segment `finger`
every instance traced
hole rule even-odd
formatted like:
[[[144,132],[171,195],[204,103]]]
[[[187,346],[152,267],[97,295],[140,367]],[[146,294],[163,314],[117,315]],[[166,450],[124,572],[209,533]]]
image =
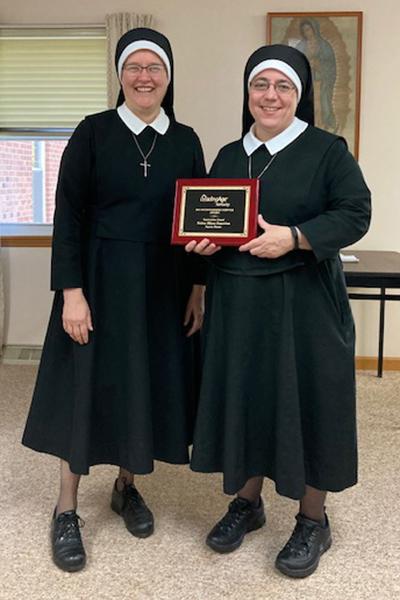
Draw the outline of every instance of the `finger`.
[[[199,330],[201,329],[203,318],[201,314],[194,316],[192,325],[189,331],[187,332],[186,336],[189,337]]]
[[[205,249],[209,246],[210,242],[211,241],[207,238],[205,238],[198,242],[193,250],[197,253],[203,253]]]
[[[262,246],[261,246],[250,249],[250,253],[251,255],[259,257],[263,257],[265,252]]]
[[[240,246],[239,249],[239,251],[243,252],[245,251],[249,251],[253,248],[257,247],[260,244],[259,239],[260,238],[254,238],[245,244]]]
[[[258,222],[259,226],[265,230],[268,227],[269,223],[264,219],[262,214],[259,214],[258,217]]]
[[[190,252],[193,251],[196,246],[196,241],[192,240],[192,241],[185,245],[185,248],[186,252]]]
[[[210,243],[207,247],[202,253],[202,255],[209,256],[213,255],[216,252],[222,248],[213,243]]]
[[[187,307],[185,312],[184,319],[184,323],[183,321],[184,326],[187,326],[190,320],[191,315],[192,313],[192,309],[191,307]]]
[[[81,329],[79,324],[75,324],[73,327],[73,339],[78,343],[82,345],[84,343]]]
[[[190,337],[197,331],[198,331],[199,328],[195,328],[193,325],[192,328],[187,332],[186,337]]]
[[[74,336],[73,324],[69,321],[64,321],[63,323],[65,332],[72,337]]]
[[[72,334],[72,336],[75,342],[82,344],[83,342],[81,338],[81,334],[79,326],[75,324],[73,327]]]
[[[75,342],[78,342],[78,340],[75,335],[74,330],[73,332],[72,328],[69,334],[70,338]]]
[[[84,344],[87,344],[89,340],[89,331],[87,325],[85,324],[86,325],[81,325],[80,328],[81,338]]]
[[[220,251],[222,247],[220,246],[216,246],[218,245],[213,244],[214,248],[212,252],[209,254],[214,254],[215,252]]]
[[[197,329],[195,328],[194,323],[193,323],[190,329],[186,334],[186,337],[189,337],[194,334]]]
[[[92,322],[91,314],[89,311],[89,314],[87,318],[87,326],[90,331],[92,331],[94,330]]]
[[[207,256],[214,254],[216,252],[221,249],[221,246],[217,246],[215,243],[211,242],[208,238],[205,238],[199,242],[196,247],[194,251],[199,254]]]

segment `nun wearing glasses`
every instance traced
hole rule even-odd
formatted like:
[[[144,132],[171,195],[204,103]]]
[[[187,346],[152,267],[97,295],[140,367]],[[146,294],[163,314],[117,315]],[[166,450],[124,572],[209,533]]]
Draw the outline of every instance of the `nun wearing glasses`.
[[[276,567],[289,577],[306,577],[316,570],[321,555],[330,547],[332,538],[325,506],[327,491],[338,492],[357,483],[357,459],[354,366],[354,327],[338,250],[357,241],[367,232],[370,220],[370,194],[360,170],[343,139],[313,126],[313,89],[309,62],[301,52],[288,46],[276,45],[261,47],[249,57],[244,74],[243,127],[242,138],[222,148],[212,167],[211,176],[225,178],[256,178],[260,179],[259,236],[238,248],[219,248],[208,239],[187,244],[186,249],[207,257],[212,266],[207,287],[203,375],[191,466],[197,472],[222,472],[224,493],[236,495],[222,519],[211,530],[206,541],[213,550],[223,553],[237,550],[247,533],[262,527],[266,519],[261,493],[264,476],[273,481],[278,494],[300,501],[294,531],[276,558]]]
[[[86,117],[78,126],[68,143],[61,162],[56,200],[51,283],[55,298],[32,403],[22,443],[35,450],[61,458],[60,492],[51,523],[52,560],[64,571],[76,571],[84,568],[86,557],[79,529],[81,522],[76,511],[80,476],[88,473],[91,465],[110,464],[120,467],[112,492],[111,507],[122,518],[131,535],[143,538],[154,533],[153,515],[134,484],[134,475],[151,473],[154,459],[176,464],[188,463],[188,447],[192,440],[196,374],[193,335],[201,326],[204,288],[203,260],[186,254],[183,248],[170,247],[170,240],[175,182],[178,177],[204,177],[205,169],[202,148],[194,130],[176,121],[173,108],[173,59],[170,43],[164,35],[148,28],[137,28],[123,35],[117,44],[115,63],[121,86],[118,108]]]

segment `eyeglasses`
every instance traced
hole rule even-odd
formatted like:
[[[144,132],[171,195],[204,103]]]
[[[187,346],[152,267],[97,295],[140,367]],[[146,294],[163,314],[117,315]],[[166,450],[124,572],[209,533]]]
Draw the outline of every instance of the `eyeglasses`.
[[[131,75],[137,75],[141,74],[144,69],[149,75],[156,76],[160,75],[164,70],[164,66],[160,64],[151,64],[147,66],[142,66],[135,63],[131,63],[123,66],[123,69]]]
[[[260,92],[267,92],[271,85],[275,89],[276,93],[284,95],[289,93],[295,89],[294,85],[286,81],[280,81],[273,83],[266,79],[262,78],[263,79],[259,79],[253,80],[250,84],[250,88],[255,91]]]

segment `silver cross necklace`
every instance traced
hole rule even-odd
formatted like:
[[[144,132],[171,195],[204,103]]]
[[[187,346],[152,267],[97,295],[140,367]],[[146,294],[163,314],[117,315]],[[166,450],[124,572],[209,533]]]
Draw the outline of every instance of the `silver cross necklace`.
[[[267,163],[261,171],[255,178],[260,179],[273,162],[276,157],[278,153],[277,153],[272,156],[272,157]],[[252,178],[252,157],[253,156],[249,155],[248,160],[248,174],[249,178]]]
[[[151,166],[151,164],[147,160],[153,151],[157,140],[158,135],[156,131],[154,137],[151,147],[147,153],[145,155],[137,139],[136,135],[132,132],[133,137],[136,145],[143,159],[143,162],[139,163],[143,168],[143,174],[146,179],[148,175],[148,170]]]

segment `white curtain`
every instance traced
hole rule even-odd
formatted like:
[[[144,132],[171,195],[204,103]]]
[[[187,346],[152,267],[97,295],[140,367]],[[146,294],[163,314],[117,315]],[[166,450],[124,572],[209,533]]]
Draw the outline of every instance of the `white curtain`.
[[[113,13],[106,16],[107,55],[107,78],[108,100],[108,107],[113,108],[115,107],[120,87],[118,79],[116,75],[114,60],[115,50],[118,39],[125,33],[131,29],[138,27],[152,27],[153,16],[149,14],[123,13]]]

